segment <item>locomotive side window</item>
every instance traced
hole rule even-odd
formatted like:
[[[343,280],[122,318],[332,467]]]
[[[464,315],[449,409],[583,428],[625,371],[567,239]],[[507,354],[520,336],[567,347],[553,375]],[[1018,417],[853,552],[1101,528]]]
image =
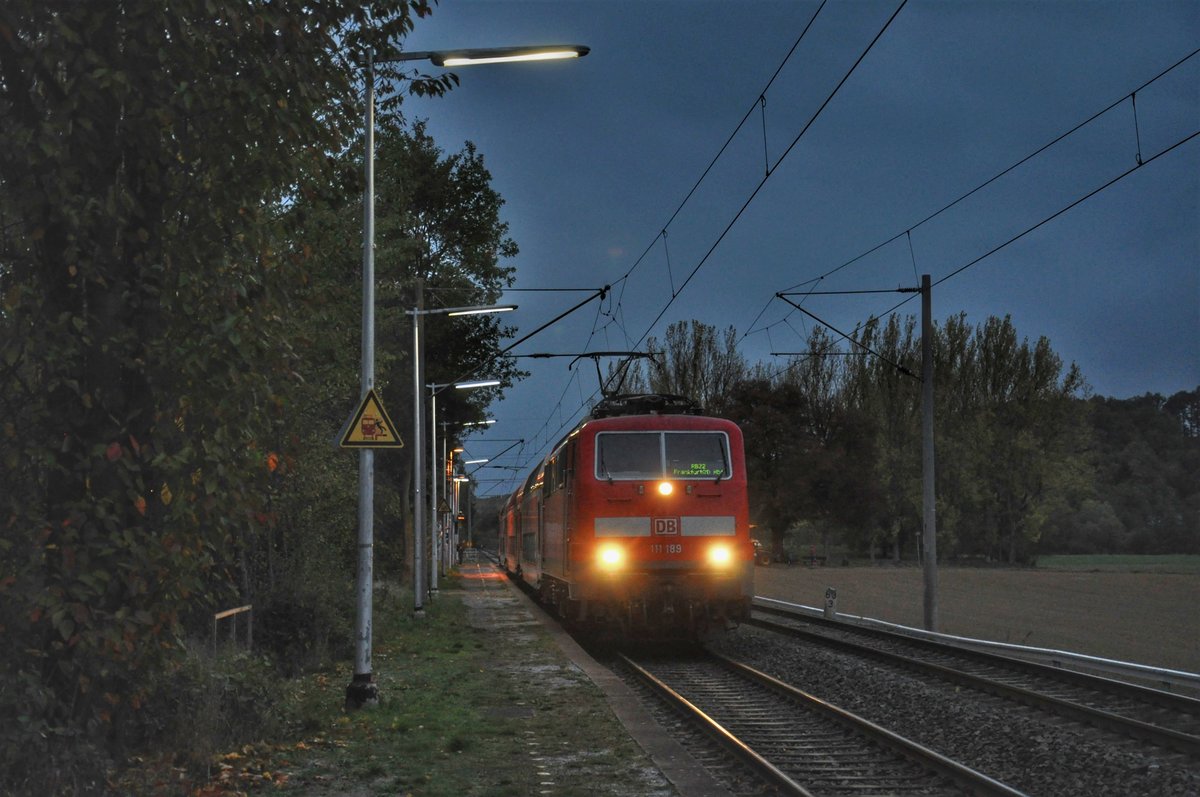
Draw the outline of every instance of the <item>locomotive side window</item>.
[[[596,478],[603,480],[629,480],[671,478],[676,479],[716,479],[729,478],[730,462],[726,434],[718,432],[604,432],[596,436]]]

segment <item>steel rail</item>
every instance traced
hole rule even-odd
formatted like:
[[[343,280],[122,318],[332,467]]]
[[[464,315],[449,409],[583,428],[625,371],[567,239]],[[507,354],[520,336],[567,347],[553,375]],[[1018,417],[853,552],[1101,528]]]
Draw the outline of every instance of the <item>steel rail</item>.
[[[1103,673],[1099,676],[1156,683],[1156,691],[1187,696],[1191,690],[1200,695],[1200,673],[1190,672],[1098,657],[1080,653],[965,637],[929,631],[863,616],[838,612],[832,619],[826,617],[823,609],[756,595],[752,604],[754,609],[789,617],[800,617],[811,623],[845,628],[849,627],[869,633],[932,641],[961,649],[1017,658],[1050,667],[1062,672],[1080,672],[1084,675]]]
[[[919,744],[737,661],[709,652],[707,656],[737,678],[755,683],[806,711],[833,722],[873,746],[914,764],[929,775],[940,778],[957,791],[982,797],[1022,797],[1023,793]],[[792,794],[811,794],[808,790],[660,678],[621,653],[621,659],[643,680],[689,717],[703,726],[707,732],[772,783]]]
[[[705,731],[719,743],[771,784],[787,793],[799,797],[814,797],[811,792],[795,781],[739,739],[715,720],[660,679],[624,654],[618,654],[623,662],[657,693],[703,727]]]
[[[1115,731],[1200,758],[1200,736],[1195,735],[1030,689],[906,655],[760,618],[750,618],[748,624],[858,655],[872,658],[915,671],[929,673],[956,684],[1001,697],[1091,725]],[[1183,706],[1182,713],[1196,715],[1200,702],[1181,696],[1075,672],[1057,670],[1033,663],[935,643],[891,634],[889,640],[902,644],[912,644],[922,648],[936,648],[943,654],[988,660],[993,666],[1026,671],[1061,682],[1069,681],[1101,692],[1120,689],[1122,693],[1139,695],[1147,699],[1172,698],[1173,706]],[[841,630],[854,633],[866,630],[872,637],[886,634],[874,629],[841,626]],[[809,622],[814,618],[796,617],[804,622]]]
[[[758,682],[787,697],[819,710],[854,731],[864,734],[905,757],[945,777],[966,790],[968,794],[1014,797],[1023,793],[918,743],[807,693],[768,674],[719,654],[709,653],[717,660],[738,674]]]

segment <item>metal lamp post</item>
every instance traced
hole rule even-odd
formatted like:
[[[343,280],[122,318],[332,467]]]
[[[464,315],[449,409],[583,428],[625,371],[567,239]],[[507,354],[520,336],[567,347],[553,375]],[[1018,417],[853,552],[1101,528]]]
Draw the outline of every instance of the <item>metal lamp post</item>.
[[[450,545],[446,535],[443,535],[439,562],[434,568],[435,572],[434,583],[436,587],[436,572],[446,576],[448,572],[447,564],[450,560]],[[496,423],[496,419],[487,419],[482,421],[464,422],[458,425],[463,428],[477,426],[488,426]],[[499,380],[490,380],[489,382],[461,385],[455,386],[461,389],[472,387],[490,386],[492,381],[499,385]],[[446,442],[444,439],[442,452],[443,460],[448,462],[453,455],[448,455],[446,449]],[[462,448],[455,448],[454,453],[460,452]],[[450,424],[443,422],[443,429]]]
[[[360,388],[363,395],[373,388],[375,379],[374,258],[374,148],[375,63],[428,60],[436,66],[449,67],[478,64],[577,58],[587,55],[589,47],[576,45],[515,47],[446,51],[420,51],[391,53],[378,58],[372,49],[365,56],[366,86],[364,177],[362,353]],[[372,629],[374,456],[370,447],[360,450],[358,513],[358,551],[356,597],[356,640],[353,677],[346,694],[346,707],[354,709],[378,703],[378,689],[373,678],[371,663]],[[420,421],[415,426],[416,438],[413,442],[414,462],[423,462],[419,437]],[[414,505],[415,530],[421,527],[420,481],[416,480],[418,501]],[[418,414],[421,382],[419,358],[415,366]],[[414,582],[420,582],[420,568],[414,568]],[[418,325],[419,316],[414,314],[414,331]],[[420,589],[415,592],[419,611]],[[418,547],[413,557],[420,556]]]
[[[436,470],[431,481],[430,498],[430,539],[432,539],[429,587],[428,591],[431,596],[438,591],[438,575],[441,569],[440,564],[445,558],[441,550],[441,537],[438,519],[438,486],[443,477]],[[500,379],[469,382],[430,384],[425,386],[431,390],[430,433],[430,462],[441,462],[444,457],[439,459],[437,449],[437,395],[449,386],[461,390],[497,386],[501,384]],[[476,425],[483,423],[494,423],[494,421],[464,423],[463,426]],[[504,308],[496,308],[497,313]]]
[[[423,599],[425,591],[424,576],[424,505],[422,495],[424,480],[424,456],[422,450],[423,410],[421,321],[425,315],[459,316],[512,311],[516,309],[516,305],[499,306],[475,306],[429,309],[416,308],[406,311],[413,319],[414,414],[413,421],[414,498],[413,502],[414,524],[414,615],[423,615]]]

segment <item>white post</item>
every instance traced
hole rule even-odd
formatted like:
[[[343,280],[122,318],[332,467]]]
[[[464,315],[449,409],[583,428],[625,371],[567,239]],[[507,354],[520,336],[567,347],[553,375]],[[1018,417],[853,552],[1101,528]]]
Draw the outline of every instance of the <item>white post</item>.
[[[414,413],[413,424],[413,479],[414,489],[413,512],[413,566],[414,612],[415,616],[423,616],[424,590],[424,506],[422,493],[424,478],[424,454],[422,446],[423,414],[423,389],[421,359],[421,327],[423,296],[423,282],[417,279],[417,304],[412,312],[413,322]]]
[[[378,690],[373,678],[371,659],[372,636],[373,558],[373,449],[365,448],[360,451],[358,513],[356,601],[356,627],[354,669],[351,684],[347,687],[346,706],[352,709],[378,704]],[[366,68],[366,90],[364,173],[364,224],[363,261],[361,394],[365,396],[374,384],[374,52],[368,50]]]

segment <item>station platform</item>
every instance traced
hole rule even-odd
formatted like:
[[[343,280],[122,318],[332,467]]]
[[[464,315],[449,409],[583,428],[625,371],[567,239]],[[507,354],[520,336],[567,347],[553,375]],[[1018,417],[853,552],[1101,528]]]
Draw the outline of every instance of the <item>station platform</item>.
[[[539,672],[550,678],[562,666],[574,667],[601,691],[613,713],[629,735],[660,771],[662,778],[654,778],[661,786],[648,785],[650,794],[689,797],[730,797],[728,790],[714,780],[683,746],[663,730],[628,685],[597,661],[549,615],[512,581],[482,551],[467,549],[462,565],[457,565],[470,625],[510,641],[519,639],[529,643],[520,645],[522,664],[535,680]],[[549,776],[550,787],[545,794],[596,793],[596,784],[572,783],[570,766]],[[538,756],[537,766],[547,766],[546,756]]]

